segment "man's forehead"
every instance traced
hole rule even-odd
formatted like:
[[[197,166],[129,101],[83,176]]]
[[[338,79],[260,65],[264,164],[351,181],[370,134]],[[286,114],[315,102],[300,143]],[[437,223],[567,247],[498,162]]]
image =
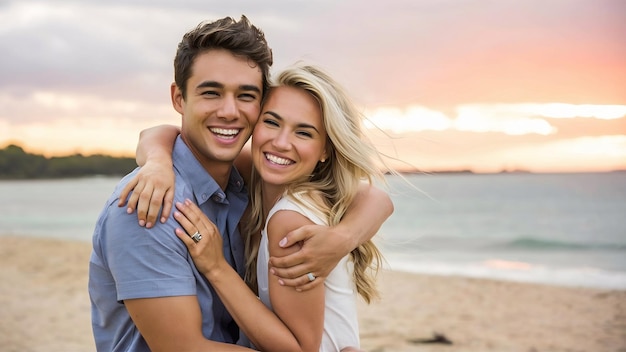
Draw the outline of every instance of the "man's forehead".
[[[235,55],[226,50],[210,50],[204,52],[197,56],[193,63],[190,77],[197,81],[212,81],[230,85],[247,86],[253,85],[261,89],[262,87],[263,75],[259,65],[245,57]]]

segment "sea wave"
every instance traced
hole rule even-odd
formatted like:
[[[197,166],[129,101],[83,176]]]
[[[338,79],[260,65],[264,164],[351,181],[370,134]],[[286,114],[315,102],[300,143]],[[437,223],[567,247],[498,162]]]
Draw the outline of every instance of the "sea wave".
[[[431,275],[469,277],[473,278],[490,279],[563,286],[616,290],[626,290],[626,272],[587,267],[569,268],[560,268],[523,262],[498,259],[492,259],[468,263],[458,263],[439,261],[422,261],[408,260],[391,256],[387,258],[387,268],[392,270]]]
[[[626,251],[626,243],[577,242],[569,241],[571,242],[526,237],[522,237],[490,244],[485,246],[486,249],[495,249],[504,250],[511,249],[516,250],[520,249],[535,250],[562,250],[583,251],[587,250],[620,251]]]
[[[429,250],[439,250],[443,249],[448,250],[469,250],[481,252],[524,251],[553,251],[566,252],[570,251],[574,252],[589,251],[614,252],[626,251],[626,242],[576,241],[554,240],[552,239],[529,237],[495,238],[496,237],[473,237],[467,236],[463,237],[443,236],[427,236],[407,239],[385,238],[380,241],[381,244],[397,251],[409,251],[414,249]]]

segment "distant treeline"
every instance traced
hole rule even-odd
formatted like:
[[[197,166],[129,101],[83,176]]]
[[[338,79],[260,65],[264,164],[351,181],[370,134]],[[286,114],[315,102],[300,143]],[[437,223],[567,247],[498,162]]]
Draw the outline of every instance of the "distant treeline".
[[[103,155],[97,155],[85,156],[78,154],[67,156],[48,158],[42,155],[27,153],[20,147],[16,145],[10,145],[5,148],[0,150],[0,179],[32,179],[55,178],[64,178],[90,176],[100,175],[111,176],[124,175],[131,171],[137,166],[134,158],[126,157],[115,157]]]

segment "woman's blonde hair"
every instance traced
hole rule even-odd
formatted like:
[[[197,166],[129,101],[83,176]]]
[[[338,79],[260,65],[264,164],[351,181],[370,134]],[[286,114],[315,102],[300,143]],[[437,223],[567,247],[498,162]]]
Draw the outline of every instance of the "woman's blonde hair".
[[[304,206],[316,212],[332,226],[338,224],[357,194],[360,182],[365,180],[371,184],[375,179],[385,183],[384,175],[376,161],[385,165],[384,161],[376,149],[365,137],[361,126],[363,117],[340,85],[326,73],[319,68],[310,65],[300,64],[285,70],[277,76],[274,86],[288,86],[303,89],[317,99],[321,108],[323,121],[327,134],[327,159],[317,164],[312,175],[302,182],[289,185],[286,192]],[[370,239],[350,253],[354,266],[354,277],[357,291],[367,303],[378,296],[375,280],[375,276],[382,264],[382,254]],[[251,186],[252,219],[249,225],[246,247],[247,263],[246,280],[251,287],[256,287],[256,265],[259,241],[249,234],[258,234],[263,227],[265,220],[263,216],[261,187],[259,187],[260,178],[256,171],[253,171]]]

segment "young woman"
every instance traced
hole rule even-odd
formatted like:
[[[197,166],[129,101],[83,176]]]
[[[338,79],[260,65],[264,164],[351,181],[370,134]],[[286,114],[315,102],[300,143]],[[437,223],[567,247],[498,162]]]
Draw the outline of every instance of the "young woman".
[[[377,294],[373,275],[382,259],[380,253],[371,240],[359,246],[339,262],[326,278],[323,285],[317,285],[306,291],[295,290],[272,278],[268,264],[270,256],[283,256],[298,249],[281,247],[279,242],[292,230],[308,224],[335,225],[340,221],[357,195],[361,183],[384,179],[379,163],[384,163],[374,147],[365,140],[361,128],[361,116],[340,86],[327,74],[312,66],[300,65],[283,71],[270,91],[252,136],[251,212],[246,246],[247,256],[246,280],[250,287],[258,286],[258,298],[222,256],[222,239],[215,226],[191,201],[176,204],[178,211],[173,214],[183,228],[176,231],[176,235],[186,244],[198,270],[208,279],[237,323],[256,347],[267,350],[312,351],[335,351],[359,345],[359,338],[355,292],[369,303]],[[309,274],[309,280],[315,281],[315,274]]]

